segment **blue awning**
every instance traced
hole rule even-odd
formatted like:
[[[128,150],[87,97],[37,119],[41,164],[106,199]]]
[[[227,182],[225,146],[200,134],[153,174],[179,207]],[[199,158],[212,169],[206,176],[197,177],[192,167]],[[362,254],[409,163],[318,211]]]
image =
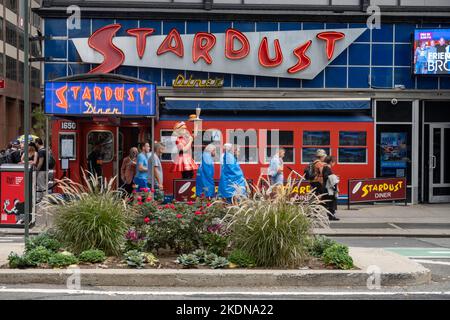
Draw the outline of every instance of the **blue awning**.
[[[318,111],[322,110],[327,111],[350,110],[366,110],[370,109],[370,98],[347,98],[325,99],[262,99],[230,98],[204,98],[200,99],[180,98],[166,98],[166,102],[165,109],[170,110],[194,110],[199,107],[203,110],[211,110],[264,111],[299,111],[306,110]]]

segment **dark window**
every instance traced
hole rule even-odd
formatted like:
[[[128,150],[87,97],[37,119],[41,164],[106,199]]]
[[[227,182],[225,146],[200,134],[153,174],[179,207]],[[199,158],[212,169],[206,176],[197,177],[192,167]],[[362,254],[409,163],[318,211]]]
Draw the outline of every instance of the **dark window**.
[[[22,83],[24,82],[24,63],[22,62],[18,62],[18,67],[19,67],[18,71],[18,75],[17,77],[19,82]]]
[[[32,67],[31,70],[31,86],[35,88],[40,88],[40,70],[36,68]]]
[[[339,134],[339,145],[342,146],[366,146],[366,139],[367,135],[366,132],[362,131],[340,131]]]
[[[6,42],[11,45],[15,47],[17,47],[17,29],[15,25],[9,22],[6,22]]]
[[[317,149],[324,149],[327,155],[331,155],[330,140],[330,131],[304,131],[303,134],[302,161],[300,162],[304,163],[308,163],[314,160]]]
[[[32,43],[31,41],[31,52],[32,56],[36,57],[40,56],[40,52],[39,45],[37,42],[33,41]]]
[[[250,129],[246,131],[239,129],[237,130],[227,130],[228,137],[227,141],[238,146],[240,151],[238,158],[239,163],[257,163],[258,161],[257,131]]]
[[[18,30],[18,47],[20,50],[24,50],[24,32],[22,30]]]
[[[4,31],[3,22],[3,18],[0,17],[0,40],[3,40],[3,29]]]
[[[37,28],[38,30],[40,27],[40,21],[41,23],[39,15],[35,13],[32,13],[32,22],[33,26]]]
[[[294,135],[294,131],[267,130],[267,140],[266,157],[265,161],[269,162],[270,160],[280,147],[285,148],[285,152],[284,163],[294,163],[295,161]]]
[[[6,8],[10,9],[11,10],[16,13],[18,12],[17,4],[17,0],[5,0],[4,5],[5,3]]]
[[[367,150],[366,145],[367,137],[367,133],[363,131],[339,131],[339,138],[338,161],[340,163],[350,163],[354,164],[367,162]]]
[[[390,102],[392,101],[376,101],[376,117],[378,122],[412,122],[412,101],[398,101],[395,105]]]
[[[6,56],[6,78],[13,80],[17,80],[17,60],[12,58],[8,56]]]
[[[0,75],[3,75],[4,74],[3,69],[4,63],[3,58],[4,56],[1,52],[0,55]]]

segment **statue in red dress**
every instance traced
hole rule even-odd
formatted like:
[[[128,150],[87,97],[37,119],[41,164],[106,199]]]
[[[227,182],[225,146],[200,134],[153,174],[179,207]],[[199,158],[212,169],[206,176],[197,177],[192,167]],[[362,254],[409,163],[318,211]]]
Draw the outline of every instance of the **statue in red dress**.
[[[194,171],[198,169],[198,167],[194,160],[192,156],[192,146],[194,139],[188,130],[185,122],[179,122],[174,126],[174,130],[173,135],[176,136],[176,145],[179,153],[176,157],[172,172],[181,172],[183,179],[194,179]]]

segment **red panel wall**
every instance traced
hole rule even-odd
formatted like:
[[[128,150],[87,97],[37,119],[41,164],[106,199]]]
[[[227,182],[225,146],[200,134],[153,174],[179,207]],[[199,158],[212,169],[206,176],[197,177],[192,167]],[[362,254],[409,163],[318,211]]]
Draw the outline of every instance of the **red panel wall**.
[[[204,121],[202,130],[213,129],[221,130],[223,139],[227,139],[226,129],[258,129],[294,131],[295,163],[287,165],[298,172],[303,173],[306,164],[301,164],[301,149],[303,142],[303,131],[307,130],[318,131],[330,131],[332,155],[337,156],[339,144],[339,131],[367,131],[367,164],[337,164],[334,168],[335,173],[341,177],[340,190],[342,194],[347,194],[347,183],[348,179],[359,178],[369,178],[374,177],[374,128],[372,122],[271,122],[249,121]],[[268,167],[268,164],[262,163],[263,159],[260,154],[259,160],[260,164],[240,164],[247,179],[257,180],[260,174],[262,167]],[[170,172],[172,166],[170,162],[163,163],[166,194],[172,194],[173,190],[172,180],[181,178],[181,174],[175,174]],[[155,134],[156,139],[160,141],[160,130],[171,130],[177,121],[161,121],[156,125]],[[215,177],[217,180],[220,176],[220,165],[216,163],[215,170]],[[289,170],[285,170],[285,175],[289,174]]]

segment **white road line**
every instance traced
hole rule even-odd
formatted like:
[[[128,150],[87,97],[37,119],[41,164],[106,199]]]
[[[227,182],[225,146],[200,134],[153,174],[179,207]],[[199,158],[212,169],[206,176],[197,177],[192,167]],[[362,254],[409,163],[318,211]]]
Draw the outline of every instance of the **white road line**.
[[[415,262],[429,264],[446,265],[450,266],[450,262],[436,261],[432,260],[418,259],[413,259]]]
[[[256,292],[252,291],[248,292],[242,291],[233,292],[215,291],[204,292],[180,291],[108,291],[86,290],[55,289],[11,288],[4,288],[0,288],[0,293],[35,293],[54,294],[97,295],[104,295],[108,296],[119,295],[126,295],[137,296],[141,295],[156,296],[225,296],[232,295],[255,296],[339,296],[352,296],[356,295],[363,296],[381,296],[385,295],[390,296],[403,295],[401,296],[424,295],[435,295],[450,296],[450,291],[443,291],[435,292],[429,291],[419,292],[390,292],[380,291],[330,292]]]
[[[450,250],[448,251],[429,251],[429,253],[436,254],[450,254]]]

